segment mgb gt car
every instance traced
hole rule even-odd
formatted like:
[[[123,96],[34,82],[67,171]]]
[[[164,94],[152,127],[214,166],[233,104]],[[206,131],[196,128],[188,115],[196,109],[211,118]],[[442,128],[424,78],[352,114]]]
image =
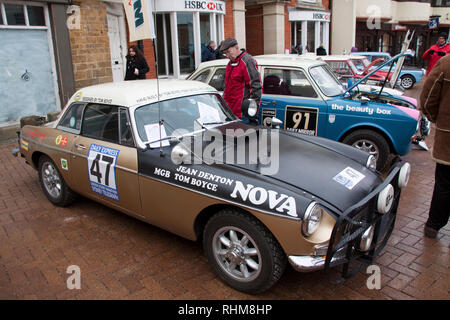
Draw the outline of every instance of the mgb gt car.
[[[57,120],[40,126],[25,125],[20,132],[20,154],[37,172],[42,189],[49,201],[56,205],[67,206],[81,195],[190,240],[202,241],[207,259],[219,278],[235,289],[254,294],[267,290],[281,277],[288,262],[297,270],[303,272],[342,266],[342,277],[348,277],[356,269],[349,262],[371,263],[386,244],[394,227],[401,191],[407,184],[410,170],[409,164],[399,159],[393,163],[386,177],[377,173],[373,156],[350,146],[322,138],[246,124],[235,117],[218,92],[211,86],[195,81],[165,80],[146,80],[104,84],[85,88],[75,93]],[[256,113],[254,106],[244,104],[243,114]]]

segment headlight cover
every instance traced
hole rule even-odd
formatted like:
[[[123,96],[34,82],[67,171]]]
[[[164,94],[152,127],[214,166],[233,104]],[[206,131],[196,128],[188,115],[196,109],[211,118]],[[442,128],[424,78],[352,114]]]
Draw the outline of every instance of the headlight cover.
[[[393,185],[389,184],[379,193],[377,203],[377,211],[382,214],[388,213],[391,208],[394,201],[394,190]]]
[[[317,229],[320,224],[320,222],[322,218],[322,212],[323,210],[317,202],[312,202],[308,207],[306,210],[303,220],[302,225],[302,230],[303,234],[307,237],[311,236]]]
[[[401,189],[402,188],[406,187],[409,181],[410,174],[411,168],[410,164],[407,161],[402,167],[399,174],[398,181],[398,185]]]

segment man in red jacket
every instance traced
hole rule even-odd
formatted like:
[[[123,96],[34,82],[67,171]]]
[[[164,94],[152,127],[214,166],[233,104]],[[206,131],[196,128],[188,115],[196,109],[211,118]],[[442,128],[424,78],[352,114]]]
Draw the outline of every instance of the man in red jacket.
[[[224,40],[220,49],[230,60],[226,68],[225,79],[225,88],[223,98],[236,116],[241,117],[241,105],[243,100],[250,98],[254,99],[258,106],[261,100],[262,90],[261,81],[257,63],[252,56],[245,51],[239,49],[238,42],[233,38],[228,38]]]
[[[450,44],[446,44],[447,34],[443,33],[439,34],[438,42],[434,45],[429,48],[423,55],[423,59],[425,60],[429,60],[426,76],[430,73],[432,69],[439,59],[446,55],[450,53]]]

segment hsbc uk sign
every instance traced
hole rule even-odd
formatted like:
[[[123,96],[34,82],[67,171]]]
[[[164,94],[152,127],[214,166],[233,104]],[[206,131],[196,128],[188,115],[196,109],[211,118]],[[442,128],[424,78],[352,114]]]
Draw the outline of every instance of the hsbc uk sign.
[[[189,11],[214,13],[225,14],[226,10],[225,1],[203,0],[177,0],[165,1],[160,0],[155,2],[155,11],[172,11],[183,12]]]

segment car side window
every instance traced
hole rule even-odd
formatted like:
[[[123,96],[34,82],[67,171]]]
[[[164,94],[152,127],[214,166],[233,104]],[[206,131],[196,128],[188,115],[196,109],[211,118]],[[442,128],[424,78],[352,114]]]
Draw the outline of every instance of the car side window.
[[[83,117],[83,121],[81,133],[84,136],[115,143],[119,143],[119,124],[118,107],[114,106],[95,104],[91,104],[86,107]]]
[[[60,121],[57,128],[74,133],[79,133],[81,126],[81,121],[83,109],[85,105],[86,104],[80,103],[74,103],[67,108],[69,108]]]
[[[202,72],[198,75],[191,80],[193,80],[200,81],[206,83],[206,81],[211,71],[210,69],[207,70]]]
[[[317,93],[306,76],[303,71],[271,68],[265,68],[264,72],[263,93],[267,94],[296,96],[300,97],[317,98]]]
[[[209,83],[209,84],[217,90],[220,91],[224,91],[225,87],[225,68],[220,68],[216,70],[211,79]]]

